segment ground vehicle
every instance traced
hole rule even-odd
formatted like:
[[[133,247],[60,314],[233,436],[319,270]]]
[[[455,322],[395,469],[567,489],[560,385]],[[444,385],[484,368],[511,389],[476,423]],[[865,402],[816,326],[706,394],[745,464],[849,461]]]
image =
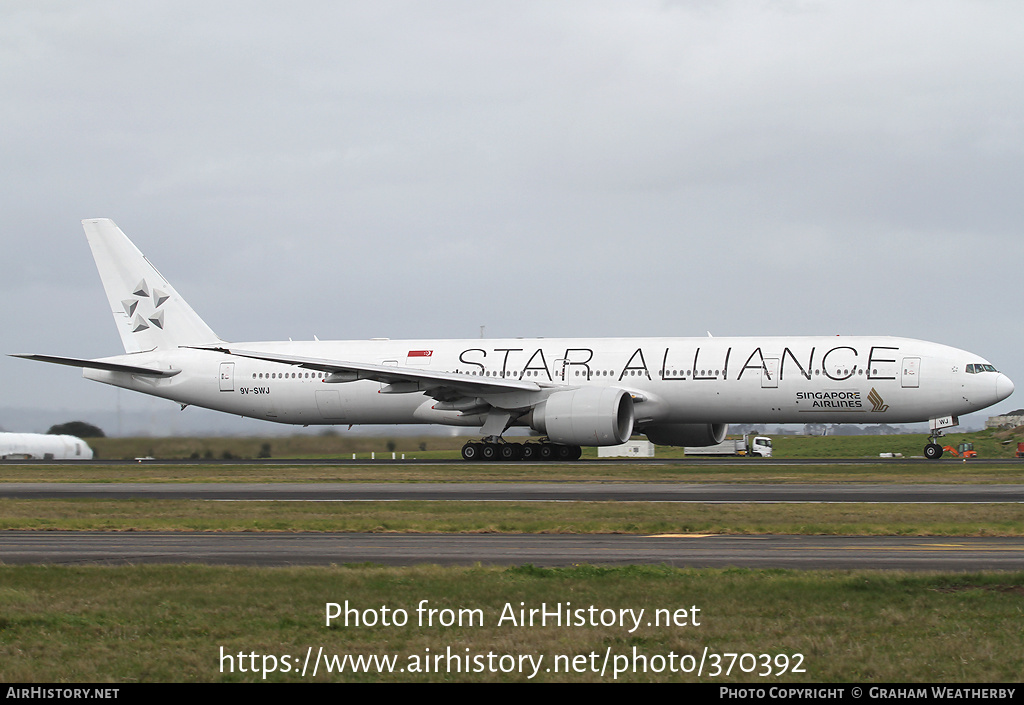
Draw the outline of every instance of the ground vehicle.
[[[1024,443],[1018,443],[1017,448],[1016,457],[1019,458],[1024,458]]]
[[[944,446],[943,451],[949,453],[955,457],[965,458],[964,459],[977,457],[977,453],[973,447],[973,443],[962,442],[955,448],[948,446]]]
[[[685,455],[713,455],[717,456],[744,455],[767,458],[772,456],[772,442],[770,438],[756,435],[750,442],[748,435],[744,435],[742,439],[728,439],[715,445],[698,447],[685,447]]]

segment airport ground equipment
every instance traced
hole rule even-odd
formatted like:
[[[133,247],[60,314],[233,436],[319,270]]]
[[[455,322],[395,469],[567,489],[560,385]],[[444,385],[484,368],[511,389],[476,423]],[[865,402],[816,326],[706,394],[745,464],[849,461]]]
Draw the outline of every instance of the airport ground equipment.
[[[954,457],[964,458],[964,459],[977,457],[977,452],[974,450],[973,443],[962,442],[955,448],[948,445],[943,447],[943,451],[950,453]]]
[[[746,433],[742,439],[728,439],[715,445],[700,447],[685,447],[685,455],[737,456],[748,456],[768,458],[772,456],[772,442],[770,437],[756,436],[751,440]]]

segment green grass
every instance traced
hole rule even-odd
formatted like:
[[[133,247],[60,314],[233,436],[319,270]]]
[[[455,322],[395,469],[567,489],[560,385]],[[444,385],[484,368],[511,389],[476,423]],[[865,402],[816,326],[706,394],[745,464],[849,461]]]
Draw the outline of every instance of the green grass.
[[[407,501],[399,502],[221,502],[180,500],[96,500],[92,499],[46,500],[0,499],[0,530],[180,531],[305,531],[489,533],[623,533],[643,535],[669,533],[855,535],[1024,536],[1024,505],[1016,504],[745,504],[692,504],[621,502],[482,502]]]
[[[302,435],[275,437],[243,437],[99,438],[87,440],[97,458],[119,460],[148,456],[162,459],[207,460],[230,458],[259,458],[262,451],[274,458],[310,459],[325,458],[351,459],[353,453],[366,460],[375,452],[378,458],[391,457],[391,453],[414,455],[421,459],[440,458],[458,459],[460,447],[469,439],[441,436],[410,437],[406,436],[387,437],[347,434],[341,432],[314,436]]]
[[[614,665],[626,666],[618,681],[792,683],[1017,682],[1024,667],[1019,625],[1024,573],[945,575],[828,571],[675,569],[665,567],[469,568],[351,566],[267,569],[189,566],[79,567],[0,567],[0,682],[96,682],[263,681],[263,655],[294,657],[297,671],[308,648],[329,654],[394,655],[402,668],[427,655],[446,654],[544,657],[535,681],[612,682]],[[794,664],[799,653],[804,672],[759,677],[734,665],[732,674],[709,677],[712,661],[706,661],[705,675],[639,672],[628,666],[634,650],[648,658],[691,655],[699,660],[705,648],[711,653],[783,654]],[[497,623],[505,609],[567,603],[576,608],[646,610],[637,630],[619,626],[523,626]],[[452,673],[441,661],[440,672],[420,673],[318,673],[317,677],[271,671],[266,681],[518,682],[528,680],[526,673]],[[325,626],[326,602],[348,603],[360,611],[405,610],[410,618],[405,626]],[[424,599],[431,608],[479,610],[482,625],[419,626],[415,607]],[[606,653],[611,657],[606,674],[547,672],[557,657],[583,657],[579,664],[596,663],[599,669]],[[687,611],[687,626],[647,626],[655,609]],[[239,654],[256,654],[257,673],[238,671]]]
[[[923,456],[923,449],[928,440],[926,433],[885,436],[779,436],[773,437],[773,452],[775,457],[796,459],[817,458],[827,459],[875,457],[884,452],[900,453],[905,457]],[[1015,459],[1017,441],[1024,441],[1020,428],[1012,431],[989,430],[967,433],[950,432],[939,440],[939,445],[956,447],[962,441],[973,442],[979,458],[990,459]]]

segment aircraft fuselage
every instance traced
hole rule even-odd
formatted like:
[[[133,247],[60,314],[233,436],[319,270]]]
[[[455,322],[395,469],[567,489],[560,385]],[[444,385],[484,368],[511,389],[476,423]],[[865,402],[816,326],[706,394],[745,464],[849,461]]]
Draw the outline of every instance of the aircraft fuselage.
[[[241,343],[231,347],[303,358],[325,358],[471,376],[476,378],[533,381],[548,390],[608,386],[624,389],[634,396],[637,424],[660,423],[905,423],[980,410],[1000,400],[1010,381],[998,372],[967,373],[968,366],[986,362],[978,356],[944,345],[902,337],[838,337],[394,340]],[[86,368],[85,377],[192,405],[289,424],[381,424],[436,423],[480,426],[481,420],[456,410],[435,410],[436,402],[414,389],[390,393],[385,383],[368,380],[332,383],[329,375],[288,364],[240,357],[210,350],[176,349],[103,358],[133,365],[178,368],[182,374],[158,379]]]

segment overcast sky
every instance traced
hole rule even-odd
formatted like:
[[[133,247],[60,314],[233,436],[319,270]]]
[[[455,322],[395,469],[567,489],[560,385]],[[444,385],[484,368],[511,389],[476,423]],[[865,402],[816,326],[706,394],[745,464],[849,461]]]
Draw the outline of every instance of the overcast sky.
[[[79,222],[89,217],[113,218],[221,337],[230,340],[461,337],[545,336],[881,334],[929,339],[977,352],[1022,384],[1020,281],[1024,263],[1024,4],[1017,2],[601,1],[59,2],[6,0],[0,7],[0,212],[3,216],[2,351],[96,357],[123,352]],[[81,379],[78,371],[4,357],[0,361],[0,425],[9,430],[46,430],[19,427],[18,409],[54,410],[56,423],[73,411],[113,408],[115,390]],[[162,409],[174,404],[121,393],[121,405]],[[1017,393],[994,411],[1024,407]]]

